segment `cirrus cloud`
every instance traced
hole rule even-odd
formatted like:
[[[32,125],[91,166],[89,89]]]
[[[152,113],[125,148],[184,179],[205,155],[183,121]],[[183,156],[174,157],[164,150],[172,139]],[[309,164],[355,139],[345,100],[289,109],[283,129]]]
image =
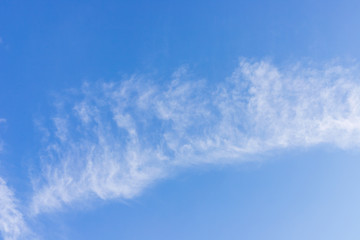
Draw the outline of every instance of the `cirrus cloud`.
[[[140,194],[147,187],[158,180],[166,177],[175,170],[201,164],[225,164],[246,161],[247,156],[277,149],[314,146],[320,144],[329,144],[341,148],[357,148],[360,144],[360,93],[359,70],[357,66],[349,67],[339,64],[328,64],[317,66],[297,64],[280,68],[267,61],[252,62],[243,59],[230,77],[216,85],[208,86],[205,80],[196,78],[183,68],[174,73],[166,86],[157,84],[143,76],[134,76],[120,82],[98,82],[94,84],[84,83],[81,89],[73,90],[57,103],[57,113],[52,119],[53,124],[48,127],[52,133],[44,149],[42,157],[43,166],[41,178],[36,180],[31,208],[34,214],[51,211],[89,199],[130,199]]]

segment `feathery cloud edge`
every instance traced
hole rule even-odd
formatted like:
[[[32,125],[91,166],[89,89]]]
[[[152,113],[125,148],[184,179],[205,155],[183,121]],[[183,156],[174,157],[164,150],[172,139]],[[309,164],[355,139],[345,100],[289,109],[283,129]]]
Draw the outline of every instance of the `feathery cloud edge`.
[[[197,80],[183,68],[174,73],[170,82],[165,86],[154,83],[140,76],[134,76],[122,82],[100,82],[93,84],[85,83],[81,89],[74,90],[56,103],[59,112],[52,118],[53,126],[41,126],[46,133],[47,140],[41,157],[42,171],[42,178],[34,180],[34,194],[29,208],[33,217],[41,213],[56,211],[79,202],[96,198],[105,200],[112,199],[130,199],[140,194],[147,187],[161,178],[165,178],[174,170],[200,164],[212,164],[235,163],[246,161],[247,156],[277,149],[313,146],[319,144],[329,144],[341,148],[357,148],[360,144],[360,95],[359,68],[355,64],[349,67],[339,64],[330,64],[319,66],[290,65],[280,68],[266,61],[254,62],[243,59],[230,77],[214,86],[208,87],[205,80]],[[2,212],[0,212],[0,230],[5,239],[20,239],[28,230],[13,193],[1,178],[0,184]]]
[[[0,232],[4,240],[12,240],[19,239],[25,235],[30,233],[30,232],[21,212],[19,209],[18,202],[15,197],[13,192],[7,185],[4,179],[0,177]],[[6,123],[6,119],[0,118],[0,124]],[[2,141],[0,138],[0,153],[2,150]]]
[[[43,177],[34,188],[34,195],[31,207],[34,214],[60,209],[64,206],[88,199],[96,198],[105,199],[130,199],[138,195],[149,185],[158,180],[167,176],[171,171],[197,164],[219,164],[245,161],[247,156],[272,150],[293,147],[305,147],[321,144],[330,144],[342,148],[358,147],[360,143],[360,89],[358,68],[332,64],[315,67],[300,64],[278,68],[267,61],[253,62],[242,60],[237,68],[229,78],[213,87],[208,87],[206,81],[194,79],[183,67],[174,73],[170,82],[166,86],[158,85],[140,76],[134,76],[122,82],[98,83],[94,84],[86,83],[81,89],[57,104],[59,110],[54,119],[53,138],[50,139],[43,157],[44,162]]]

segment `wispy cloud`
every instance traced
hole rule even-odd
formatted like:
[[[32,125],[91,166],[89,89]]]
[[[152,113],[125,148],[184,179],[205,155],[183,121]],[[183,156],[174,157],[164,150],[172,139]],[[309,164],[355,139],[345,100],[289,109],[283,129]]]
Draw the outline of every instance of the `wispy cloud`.
[[[4,240],[24,239],[30,236],[31,234],[30,230],[29,230],[25,221],[23,215],[19,209],[18,203],[15,197],[13,192],[7,185],[4,179],[0,177],[0,232]],[[6,119],[0,118],[0,124],[6,123]],[[2,141],[0,138],[0,153],[2,150]]]
[[[12,191],[8,188],[5,181],[0,177],[0,231],[4,239],[5,240],[9,240],[22,239],[30,233],[27,226],[25,222],[22,214],[19,210],[16,202],[17,202]]]
[[[182,68],[175,72],[166,86],[158,84],[141,76],[134,76],[129,79],[119,82],[89,84],[85,83],[81,89],[72,91],[58,106],[58,114],[53,117],[53,127],[49,127],[49,132],[53,132],[42,156],[43,166],[41,179],[37,179],[31,208],[34,214],[54,210],[92,198],[109,199],[129,199],[141,193],[146,187],[177,169],[203,163],[219,164],[245,161],[247,156],[275,149],[294,147],[306,147],[318,144],[329,144],[342,148],[360,147],[360,95],[359,68],[332,64],[315,67],[298,64],[279,68],[266,61],[254,62],[242,60],[230,77],[211,87],[202,79],[197,79]]]

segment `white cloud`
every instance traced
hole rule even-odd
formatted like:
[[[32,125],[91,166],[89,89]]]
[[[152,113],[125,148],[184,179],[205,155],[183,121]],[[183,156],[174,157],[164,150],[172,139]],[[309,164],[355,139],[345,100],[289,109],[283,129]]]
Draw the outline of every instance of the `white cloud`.
[[[8,187],[4,179],[0,177],[0,234],[4,240],[31,239],[35,239],[35,235],[30,231],[25,221],[22,213],[19,208],[18,202],[14,195],[13,191]],[[5,123],[6,119],[0,119],[0,124]],[[2,142],[0,142],[0,153],[2,150]]]
[[[7,186],[5,181],[0,177],[0,231],[4,239],[5,240],[9,240],[22,239],[26,236],[29,236],[29,231],[22,214],[17,207],[16,200],[13,193]]]
[[[138,76],[134,76],[128,80],[120,82],[90,84],[86,83],[78,92],[66,98],[59,113],[53,118],[54,122],[53,136],[46,147],[42,158],[44,163],[43,176],[34,187],[35,194],[32,203],[33,214],[59,209],[64,206],[94,198],[107,199],[129,199],[139,194],[150,184],[180,167],[204,163],[218,164],[245,161],[246,156],[271,150],[292,147],[306,147],[318,144],[330,144],[342,148],[360,147],[360,141],[360,76],[357,66],[350,68],[335,64],[316,67],[296,65],[279,68],[268,62],[251,62],[243,60],[229,78],[212,88],[207,86],[204,80],[196,80],[183,69],[175,73],[167,86],[162,86]]]

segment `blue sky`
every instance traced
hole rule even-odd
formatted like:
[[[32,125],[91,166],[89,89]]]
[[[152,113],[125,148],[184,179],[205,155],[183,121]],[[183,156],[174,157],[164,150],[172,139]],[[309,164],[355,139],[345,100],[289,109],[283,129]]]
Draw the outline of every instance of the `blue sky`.
[[[356,239],[359,235],[360,213],[358,203],[360,199],[359,182],[360,111],[359,18],[360,3],[355,1],[95,1],[28,1],[5,0],[0,2],[0,235],[4,240],[21,239]]]

